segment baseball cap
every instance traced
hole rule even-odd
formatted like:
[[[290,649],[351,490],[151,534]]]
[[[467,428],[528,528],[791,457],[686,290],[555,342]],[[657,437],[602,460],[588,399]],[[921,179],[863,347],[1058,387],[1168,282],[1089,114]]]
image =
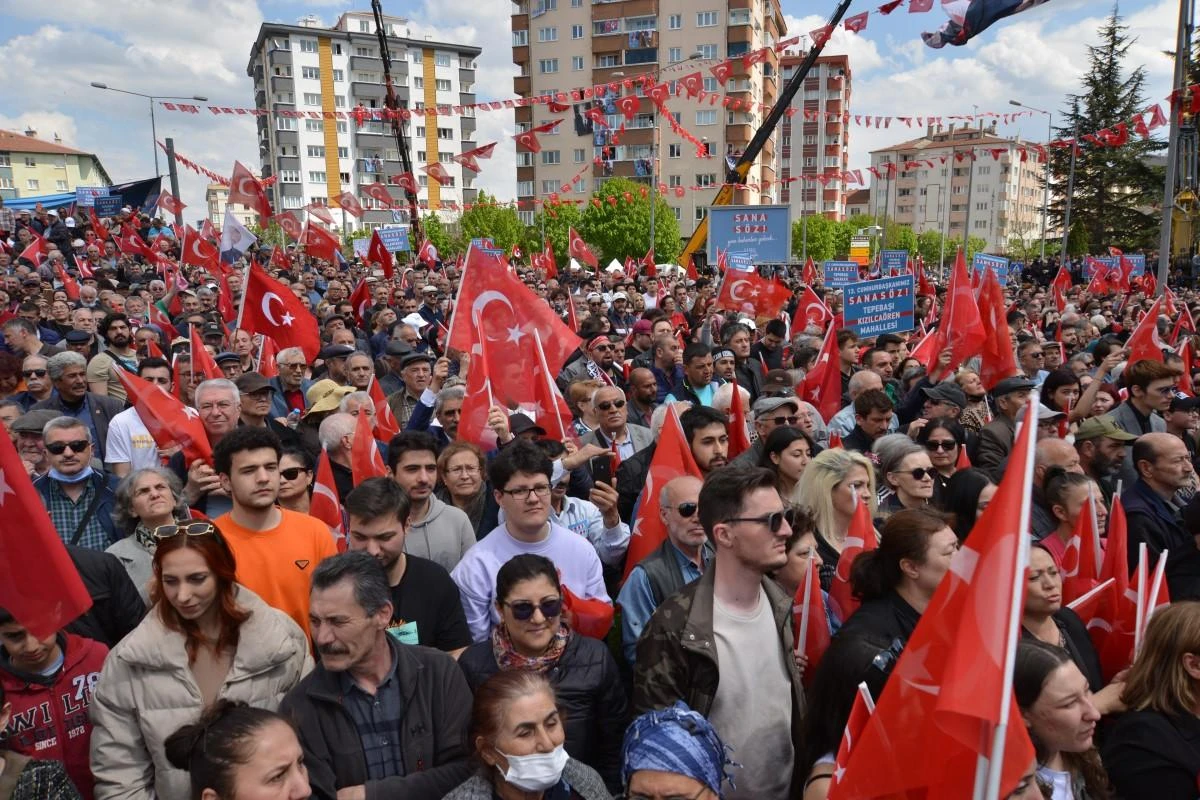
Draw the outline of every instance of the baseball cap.
[[[651,333],[653,328],[653,324],[650,320],[644,319],[638,319],[634,324],[632,328],[632,332],[634,335]]]
[[[784,406],[791,406],[795,411],[799,411],[799,400],[795,397],[789,397],[776,396],[772,397],[763,397],[758,399],[752,406],[752,411],[756,417],[775,411]]]
[[[1037,409],[1037,421],[1040,422],[1061,418],[1066,416],[1065,412],[1056,411],[1039,402]],[[1022,409],[1018,412],[1017,419],[1020,420],[1024,418],[1027,407]]]
[[[354,387],[339,385],[334,380],[326,378],[315,382],[307,391],[305,396],[308,407],[303,416],[328,411],[333,411],[338,409],[341,399],[354,391]]]
[[[586,302],[599,302],[603,300],[602,296],[598,293],[594,292],[586,295]]]
[[[620,300],[628,300],[628,296],[623,292],[617,292],[612,295],[613,301]]]
[[[432,285],[424,285],[421,290],[422,294],[429,293],[436,293],[438,290],[436,286]]]
[[[931,387],[923,387],[922,391],[928,399],[952,404],[963,410],[967,404],[967,398],[964,391],[953,380],[942,382]]]
[[[1169,412],[1180,411],[1189,411],[1200,407],[1200,398],[1195,397],[1191,397],[1181,392],[1176,392],[1171,399],[1169,407]]]
[[[264,376],[257,372],[246,372],[240,376],[235,380],[235,384],[241,393],[246,394],[254,393],[266,389],[275,390],[273,385]]]
[[[1036,384],[1027,378],[1017,376],[1002,379],[994,388],[992,394],[996,398],[1015,392],[1025,390],[1030,390],[1034,388]]]
[[[790,392],[792,391],[795,383],[789,371],[782,369],[773,369],[768,371],[764,377],[762,393],[771,393],[783,390]]]
[[[1138,437],[1119,428],[1111,418],[1106,416],[1087,418],[1079,422],[1074,435],[1076,442],[1084,441],[1097,438],[1108,438],[1119,441],[1133,441]]]
[[[203,337],[212,336],[224,336],[225,331],[221,328],[223,327],[217,323],[207,323],[202,326],[201,332]]]

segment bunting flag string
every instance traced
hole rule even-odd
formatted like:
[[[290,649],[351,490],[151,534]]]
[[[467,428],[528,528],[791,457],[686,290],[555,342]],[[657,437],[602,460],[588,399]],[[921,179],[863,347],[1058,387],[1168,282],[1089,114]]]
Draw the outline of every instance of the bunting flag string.
[[[230,179],[204,167],[175,151],[173,154],[176,161],[180,164],[196,173],[208,177],[212,182],[227,186],[231,185]],[[263,186],[270,186],[278,180],[278,176],[271,176],[260,181]],[[160,141],[156,141],[157,146],[170,156],[171,154],[164,143]]]

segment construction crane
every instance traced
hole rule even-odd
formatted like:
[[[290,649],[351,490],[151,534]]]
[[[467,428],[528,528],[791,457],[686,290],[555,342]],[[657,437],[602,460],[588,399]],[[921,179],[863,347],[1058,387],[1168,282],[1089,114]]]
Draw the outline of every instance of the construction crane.
[[[722,186],[710,205],[729,205],[733,200],[736,187],[746,184],[749,171],[803,84],[809,72],[824,49],[825,41],[815,41],[806,57],[784,88],[771,111],[763,122],[738,160],[729,170]],[[708,219],[707,214],[698,224],[680,256],[680,264],[693,263],[697,254],[704,251],[708,235]],[[851,5],[851,0],[841,0],[828,22],[827,31],[835,29]]]
[[[407,140],[400,114],[401,106],[396,94],[391,73],[391,60],[383,14],[381,0],[372,0],[372,10],[375,22],[386,88],[385,106],[389,110],[393,134],[404,173],[410,175],[414,173]],[[410,182],[405,184],[404,189],[410,215],[410,239],[415,242],[421,239],[420,222],[418,200],[414,185]]]

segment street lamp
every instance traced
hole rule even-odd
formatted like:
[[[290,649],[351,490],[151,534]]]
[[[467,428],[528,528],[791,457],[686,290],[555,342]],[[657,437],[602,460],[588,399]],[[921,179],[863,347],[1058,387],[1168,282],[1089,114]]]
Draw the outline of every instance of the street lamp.
[[[159,100],[194,100],[205,103],[209,98],[198,95],[188,97],[178,96],[157,96],[111,87],[104,83],[92,81],[89,85],[94,88],[132,95],[148,99],[150,106],[150,115],[152,127],[152,140],[155,170],[155,177],[159,176],[158,148],[154,110],[154,101]]]
[[[1044,181],[1043,204],[1043,213],[1041,239],[1040,259],[1044,264],[1045,258],[1046,231],[1048,216],[1049,161],[1048,156],[1044,160]],[[1048,124],[1047,147],[1052,138],[1052,113],[1047,111],[1028,106],[1016,100],[1009,100],[1010,105],[1047,115]]]

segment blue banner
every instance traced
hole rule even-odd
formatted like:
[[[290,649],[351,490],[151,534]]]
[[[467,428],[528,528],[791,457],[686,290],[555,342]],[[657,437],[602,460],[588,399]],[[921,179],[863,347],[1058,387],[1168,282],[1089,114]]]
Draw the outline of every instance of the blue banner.
[[[113,217],[120,213],[123,203],[122,197],[118,196],[98,196],[93,198],[93,202],[94,211],[98,217]]]
[[[823,283],[826,288],[842,288],[858,282],[860,265],[856,262],[850,261],[825,261],[823,265]]]
[[[1009,260],[1005,257],[998,256],[980,253],[975,253],[972,263],[972,273],[989,267],[995,274],[999,284],[1004,287],[1008,282],[1009,266]]]
[[[867,338],[883,334],[909,331],[914,328],[915,277],[905,275],[847,285],[843,293],[844,327],[855,331],[860,337]]]
[[[106,186],[77,186],[75,190],[76,205],[81,208],[92,207],[96,198],[102,197],[106,197],[110,195],[110,187]]]
[[[734,270],[746,272],[752,271],[754,268],[753,260],[749,253],[741,252],[732,253],[726,253],[726,259],[728,267]]]
[[[383,226],[378,229],[381,242],[388,251],[393,253],[402,251],[407,252],[411,250],[408,226]]]
[[[1132,276],[1141,276],[1145,274],[1146,266],[1146,259],[1144,254],[1128,254],[1124,258],[1133,264]]]
[[[709,209],[708,220],[708,262],[716,265],[718,251],[747,253],[754,264],[783,264],[791,261],[791,223],[789,206],[714,206]]]
[[[1097,256],[1084,259],[1083,272],[1083,277],[1085,281],[1090,281],[1093,276],[1092,261],[1096,262],[1103,265],[1106,273],[1111,270],[1119,268],[1119,258],[1114,256]]]
[[[907,250],[882,250],[880,263],[882,276],[895,276],[907,274],[907,266],[909,254]]]

